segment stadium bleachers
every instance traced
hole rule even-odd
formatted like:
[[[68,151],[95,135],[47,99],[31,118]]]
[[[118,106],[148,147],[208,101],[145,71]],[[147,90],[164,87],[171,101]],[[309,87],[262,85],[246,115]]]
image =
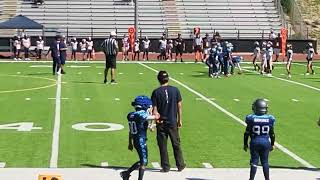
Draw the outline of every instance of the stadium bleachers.
[[[139,0],[139,23],[143,36],[158,37],[167,30],[169,37],[174,37],[178,32],[182,33],[184,37],[192,37],[193,27],[200,26],[202,35],[207,32],[211,34],[215,31],[219,31],[222,36],[232,38],[261,38],[262,34],[268,35],[271,28],[277,31],[282,27],[281,18],[273,0],[174,0],[164,1],[160,0]],[[128,27],[134,24],[134,6],[129,2],[118,0],[45,0],[44,5],[34,5],[31,0],[17,0],[18,7],[17,14],[22,14],[44,25],[49,32],[58,32],[67,33],[71,36],[87,36],[104,37],[112,30],[117,30],[118,34],[121,35],[127,32]],[[33,30],[28,32],[32,34]]]

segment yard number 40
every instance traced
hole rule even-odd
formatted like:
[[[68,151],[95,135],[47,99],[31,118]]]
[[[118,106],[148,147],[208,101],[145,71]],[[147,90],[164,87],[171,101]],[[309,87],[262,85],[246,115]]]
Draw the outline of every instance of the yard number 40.
[[[72,126],[73,129],[80,131],[100,132],[103,132],[116,131],[124,129],[124,128],[121,124],[109,123],[77,123]],[[32,122],[20,122],[16,123],[4,124],[0,125],[0,130],[14,130],[22,132],[29,132],[33,130],[40,130],[43,128],[41,127],[34,127],[34,123]]]

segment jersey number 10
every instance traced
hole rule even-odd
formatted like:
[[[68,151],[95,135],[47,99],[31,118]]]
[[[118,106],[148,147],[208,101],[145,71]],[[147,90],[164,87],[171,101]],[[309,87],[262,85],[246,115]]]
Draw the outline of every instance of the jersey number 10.
[[[133,134],[134,135],[138,133],[137,126],[136,127],[136,122],[132,121],[127,123],[129,123],[129,126],[130,134]]]
[[[254,125],[252,131],[259,136],[260,135],[265,135],[269,134],[270,128],[268,125],[260,126],[256,125],[255,127]]]

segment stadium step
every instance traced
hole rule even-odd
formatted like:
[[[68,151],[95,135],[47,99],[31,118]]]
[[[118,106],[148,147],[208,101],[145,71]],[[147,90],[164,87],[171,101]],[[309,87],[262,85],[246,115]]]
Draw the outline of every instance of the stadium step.
[[[2,4],[2,13],[0,17],[1,22],[5,21],[11,18],[16,16],[18,7],[18,0],[3,0],[1,6]],[[15,30],[0,30],[0,32],[1,36],[5,37],[12,36],[15,34]]]
[[[177,34],[180,33],[180,28],[179,17],[176,5],[176,1],[174,0],[165,0],[167,1],[163,1],[164,11],[166,19],[167,26],[168,38],[173,38],[177,37]]]

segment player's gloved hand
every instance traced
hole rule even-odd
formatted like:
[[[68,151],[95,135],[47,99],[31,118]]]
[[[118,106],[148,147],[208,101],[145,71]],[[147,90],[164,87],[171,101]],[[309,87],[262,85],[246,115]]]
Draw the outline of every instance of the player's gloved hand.
[[[272,145],[270,151],[273,151],[275,148],[274,144],[273,147]]]
[[[248,149],[248,145],[244,145],[243,148],[243,149],[246,153]]]
[[[178,125],[177,123],[178,127],[178,128],[182,128],[182,121],[178,121]]]
[[[128,146],[128,150],[133,151],[133,144],[131,142]]]

